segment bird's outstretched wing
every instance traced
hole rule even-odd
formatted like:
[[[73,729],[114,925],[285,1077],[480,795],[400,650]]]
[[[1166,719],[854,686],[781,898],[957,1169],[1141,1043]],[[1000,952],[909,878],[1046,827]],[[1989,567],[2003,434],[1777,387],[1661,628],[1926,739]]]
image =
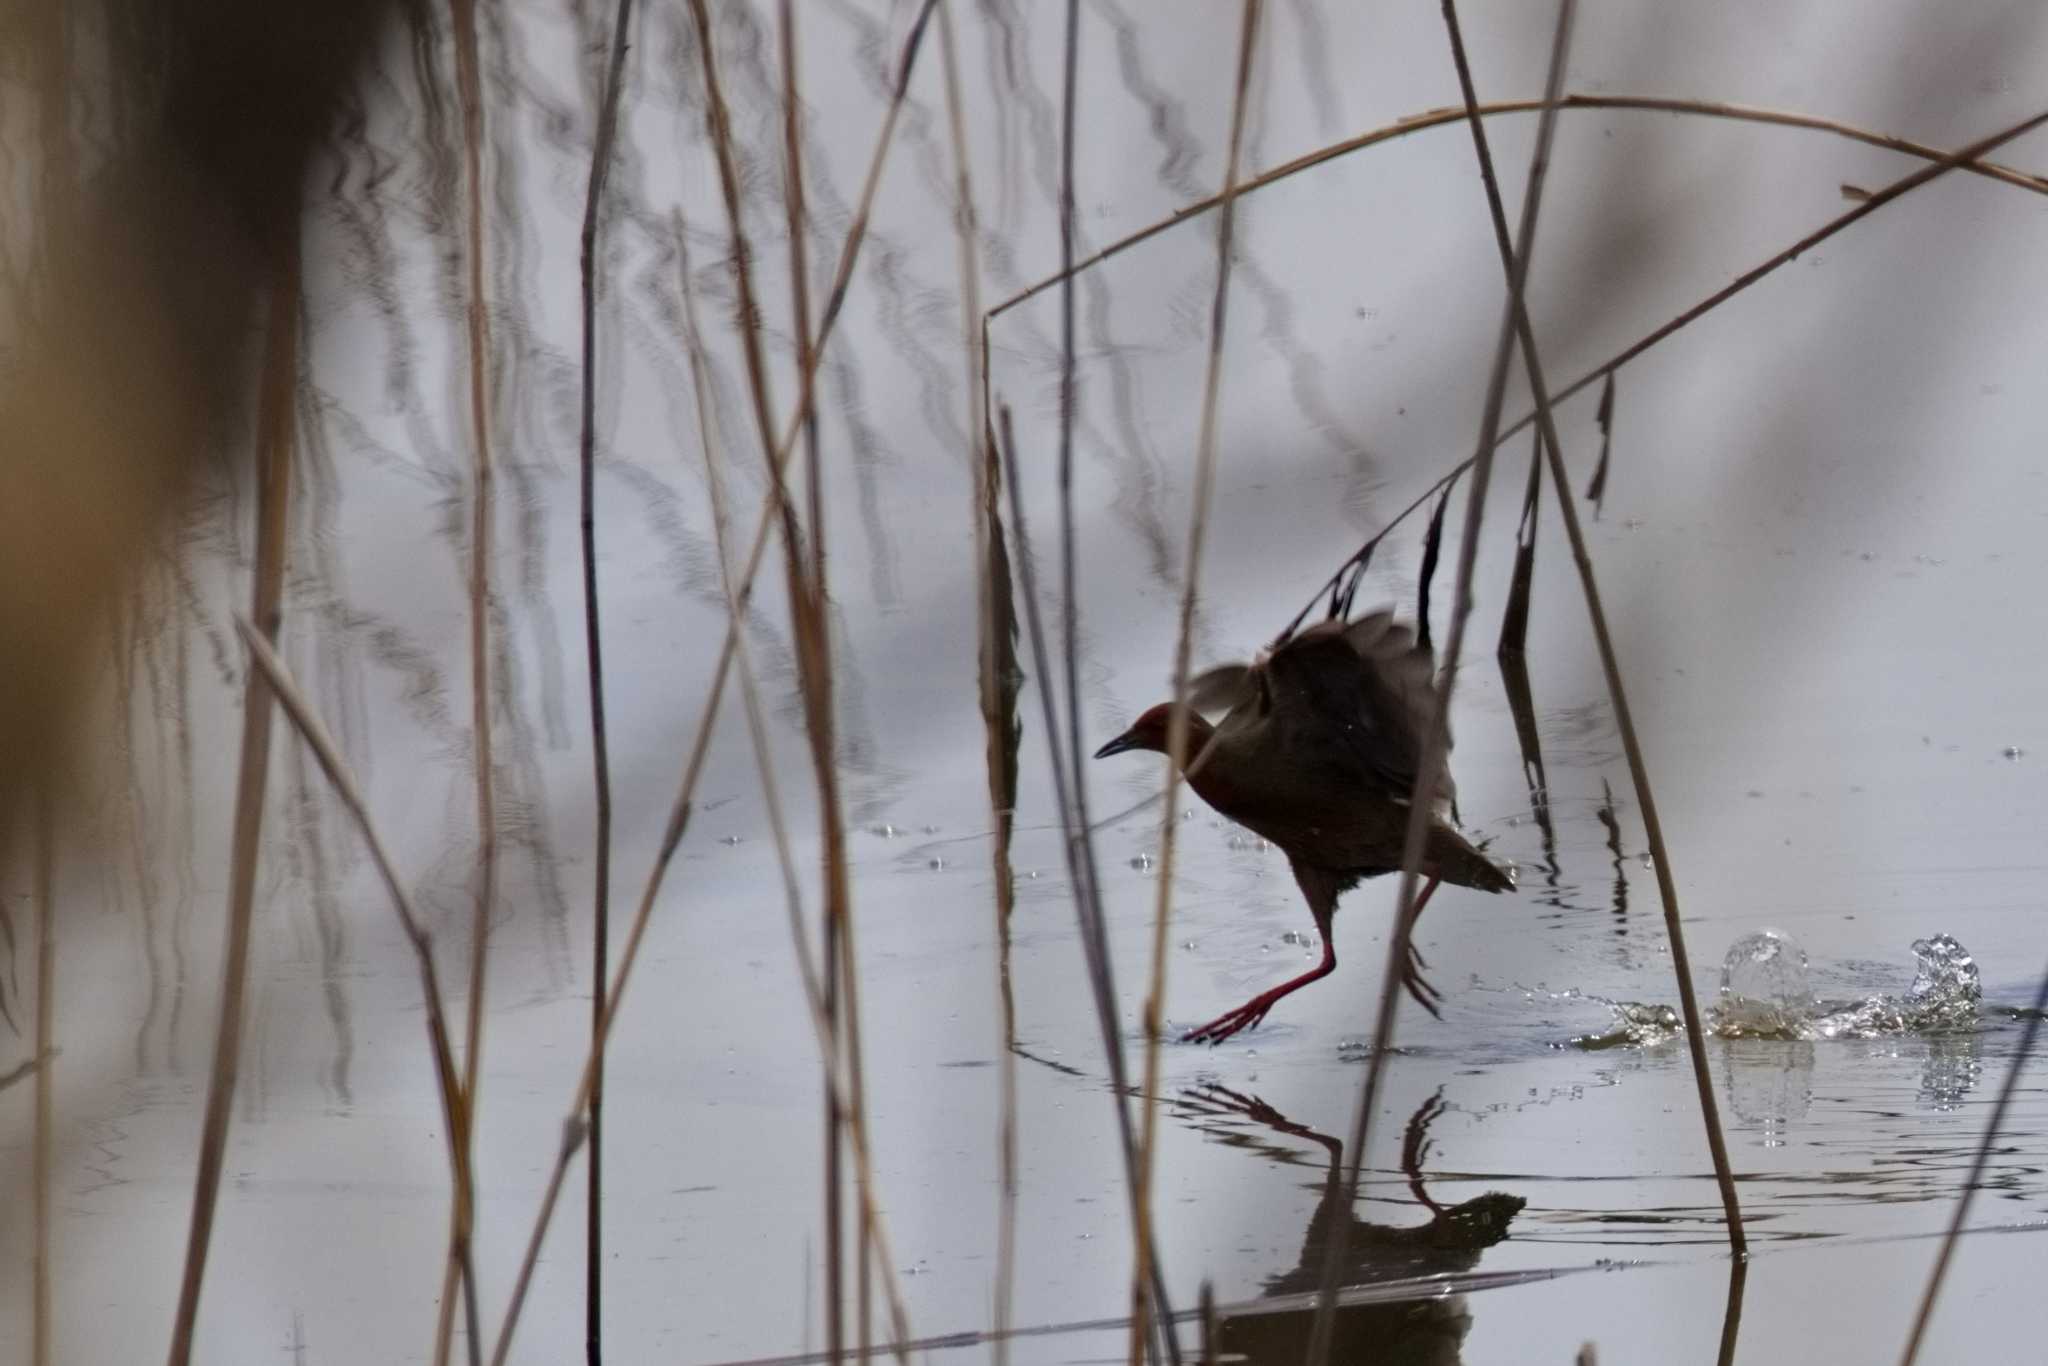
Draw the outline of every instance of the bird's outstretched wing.
[[[1405,799],[1413,789],[1435,705],[1433,653],[1418,645],[1412,631],[1383,609],[1347,623],[1329,621],[1303,631],[1274,652],[1265,665],[1274,720],[1286,730],[1336,748],[1349,767],[1393,797]],[[1454,797],[1447,771],[1440,782],[1439,799],[1447,803]]]

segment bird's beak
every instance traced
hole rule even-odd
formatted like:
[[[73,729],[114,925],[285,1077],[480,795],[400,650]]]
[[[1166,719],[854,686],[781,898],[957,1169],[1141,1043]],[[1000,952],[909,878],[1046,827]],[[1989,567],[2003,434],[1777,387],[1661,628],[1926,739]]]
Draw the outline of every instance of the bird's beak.
[[[1136,743],[1128,731],[1109,742],[1096,751],[1094,757],[1098,759],[1104,758],[1136,748]]]

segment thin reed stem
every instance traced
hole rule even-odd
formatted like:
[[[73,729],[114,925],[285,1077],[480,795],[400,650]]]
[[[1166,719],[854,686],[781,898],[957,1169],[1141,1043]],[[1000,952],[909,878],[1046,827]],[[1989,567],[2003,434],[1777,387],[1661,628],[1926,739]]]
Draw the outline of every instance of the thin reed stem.
[[[792,0],[781,0],[778,10],[783,101],[785,204],[791,278],[791,307],[799,370],[809,366],[810,316],[796,15]],[[843,1113],[837,1088],[828,1081],[823,1090],[822,1139],[827,1340],[835,1354],[844,1350]],[[815,581],[823,575],[825,534],[818,426],[814,409],[801,424],[806,458],[810,562],[808,572]],[[827,908],[822,921],[823,953],[829,977],[823,999],[827,1029],[826,1067],[838,1066],[841,1000],[838,984],[842,954],[842,921]],[[862,1347],[868,1344],[865,1236],[856,1243],[861,1250]],[[743,684],[747,677],[743,632],[740,658]],[[753,699],[749,699],[749,726],[754,727]],[[792,908],[800,913],[792,889]]]
[[[1745,122],[1819,132],[1929,161],[1942,161],[1946,155],[1938,148],[1823,117],[1721,102],[1657,97],[1568,94],[1557,103],[1564,110],[1653,112]],[[1345,156],[1410,135],[1457,124],[1469,118],[1464,106],[1427,110],[1303,154],[1246,180],[1236,191],[1240,198]],[[987,315],[991,320],[1033,297],[1152,238],[1221,206],[1222,196],[1212,196],[1184,206],[1171,215],[1123,236],[1082,260],[1022,288],[994,305]],[[1984,160],[1976,153],[1955,164],[1970,172],[2040,194],[2048,194],[2048,179]],[[1541,112],[1543,102],[1524,100],[1480,105],[1478,113],[1484,118]]]
[[[1115,1102],[1133,1221],[1139,1217],[1136,1196],[1136,1156],[1124,1101],[1128,1093],[1113,1010],[1114,987],[1101,939],[1090,926],[1088,883],[1080,867],[1093,853],[1078,834],[1071,791],[1072,778],[1061,736],[1056,695],[1051,687],[1041,683],[1038,692],[1050,759],[1065,856],[1081,922],[1080,932],[1093,1003],[1103,1027],[1112,1098]],[[999,412],[1000,446],[1003,459],[1033,666],[1038,680],[1054,677],[1039,601],[1036,568],[1021,492],[1021,473],[1010,410],[1005,404]],[[1178,1363],[1177,1335],[1171,1327],[1159,1259],[1151,1262],[1154,1329],[1165,1339],[1165,1349],[1155,1343],[1155,1352]]]
[[[595,513],[595,437],[597,246],[606,182],[612,161],[633,0],[619,0],[615,13],[610,51],[602,86],[580,242],[582,336],[579,451],[580,531],[584,594],[586,658],[592,739],[595,825],[592,937],[592,1042],[597,1045],[609,967],[609,910],[613,812],[605,704]],[[590,1100],[586,1205],[585,1348],[587,1366],[600,1366],[602,1355],[603,1052],[598,1048]]]
[[[1539,428],[1539,442],[1548,460],[1601,657],[1607,685],[1641,811],[1660,894],[1700,1109],[1728,1231],[1731,1253],[1739,1261],[1746,1253],[1746,1237],[1705,1050],[1705,1035],[1692,980],[1675,885],[1648,772],[1564,467],[1552,406],[1531,323],[1517,291],[1512,320],[1523,353]],[[1469,120],[1503,265],[1511,280],[1522,278],[1527,264],[1506,236],[1505,217],[1482,121],[1475,115]],[[1453,0],[1443,0],[1447,31],[1468,110],[1477,108],[1477,100]],[[1524,241],[1519,251],[1525,259],[1529,247]]]
[[[1102,906],[1100,882],[1089,819],[1079,679],[1079,587],[1073,495],[1073,438],[1077,409],[1076,326],[1073,281],[1077,228],[1075,156],[1078,102],[1079,0],[1066,0],[1063,47],[1059,203],[1061,253],[1059,423],[1057,476],[1060,514],[1062,661],[1066,707],[1070,820],[1067,827],[1084,947],[1092,956],[1092,976],[1124,1160],[1134,1234],[1141,1245],[1149,1243],[1139,1155],[1127,1103],[1127,1083]],[[1163,1281],[1154,1257],[1153,1335],[1158,1356],[1180,1366],[1180,1352]]]
[[[713,37],[705,0],[692,0],[707,91],[707,109],[733,245],[733,269],[744,358],[763,457],[782,510],[785,572],[799,680],[820,803],[825,914],[839,935],[839,1027],[848,1079],[846,1112],[839,1118],[864,1127],[864,1082],[858,1006],[858,977],[843,813],[839,789],[825,559],[817,552],[805,561],[805,546],[778,456],[769,389],[729,120],[720,84]],[[871,1346],[871,1279],[875,1247],[868,1205],[861,1205],[858,1218],[856,1303],[859,1350],[864,1359]],[[812,512],[822,515],[815,422],[806,422]],[[836,1163],[840,1137],[836,1124],[828,1133],[827,1171]],[[801,182],[800,162],[789,167],[792,186]],[[815,544],[822,524],[808,528]],[[794,87],[785,92],[786,102],[795,100]]]
[[[994,1366],[1007,1366],[1015,1272],[1018,1153],[1015,1005],[1009,958],[1014,889],[1010,853],[1017,782],[1017,758],[1020,736],[1015,717],[1014,609],[1008,561],[997,503],[998,470],[986,406],[986,358],[982,351],[978,217],[971,182],[969,149],[951,6],[942,2],[937,11],[949,133],[955,173],[954,219],[958,249],[966,366],[968,460],[972,485],[971,523],[977,579],[978,692],[986,739],[985,760],[991,807],[991,865],[995,915],[994,938],[1002,1051],[998,1060],[997,1180],[998,1213],[991,1313]]]
[[[485,298],[482,165],[483,108],[474,0],[452,0],[456,75],[462,115],[466,211],[466,310],[472,457],[471,474],[469,584],[471,716],[477,833],[476,893],[473,911],[459,1129],[466,1167],[473,1172],[474,1134],[480,1077],[490,929],[496,894],[497,846],[490,694],[490,568],[494,511],[494,473],[490,439],[488,376],[490,357]],[[453,1289],[461,1282],[471,1366],[478,1366],[481,1350],[472,1249],[475,1215],[473,1188],[460,1194],[451,1224],[450,1249],[435,1348],[435,1366],[447,1366],[452,1331]]]
[[[1857,207],[1839,216],[1744,273],[1728,284],[1548,395],[1552,408],[1580,393],[1783,266],[1892,201],[1958,168],[1980,165],[1983,154],[2048,122],[2046,111],[1954,152],[1939,155],[1939,160],[1872,194]],[[1392,519],[1311,596],[1292,624],[1297,626],[1326,591],[1372,551],[1387,534],[1468,469],[1477,457],[1468,457],[1447,470]],[[1538,423],[1538,412],[1533,409],[1499,431],[1495,444],[1505,441]]]
[[[367,803],[340,750],[267,638],[245,617],[237,613],[233,623],[249,654],[252,668],[261,672],[273,697],[284,710],[361,833],[416,960],[421,982],[427,1029],[451,1165],[455,1203],[465,1203],[472,1197],[469,1155],[461,1141],[460,1115],[464,1101],[430,938],[369,815]]]
[[[220,1000],[183,1273],[168,1358],[172,1366],[190,1363],[239,1066],[246,1007],[248,962],[270,754],[271,722],[270,687],[260,672],[252,669],[245,678],[240,759],[231,839],[229,896],[223,946]],[[290,233],[271,287],[257,426],[257,521],[251,612],[267,641],[275,641],[280,626],[292,474],[300,308],[298,237]]]
[[[1453,591],[1451,617],[1429,725],[1411,797],[1395,918],[1391,931],[1366,1076],[1360,1090],[1348,1150],[1352,1160],[1339,1209],[1348,1212],[1355,1203],[1368,1152],[1369,1127],[1393,1036],[1405,965],[1409,952],[1421,860],[1440,791],[1449,743],[1448,718],[1472,606],[1472,582],[1515,337],[1514,321],[1520,310],[1537,229],[1575,16],[1576,0],[1561,0],[1550,53],[1543,106],[1527,179],[1506,298],[1496,340],[1470,482]],[[1321,1285],[1306,1358],[1309,1366],[1327,1366],[1332,1342],[1338,1286],[1345,1263],[1351,1219],[1337,1219],[1326,1245]]]
[[[1952,1259],[1977,1191],[1982,1187],[1990,1159],[2027,1064],[2031,1061],[2044,1016],[2048,1016],[2048,970],[2044,970],[2021,1032],[2020,1038],[1979,1141],[1916,1311],[1900,1361],[1902,1366],[1915,1366]]]
[[[1174,706],[1170,714],[1150,977],[1144,1012],[1146,1039],[1144,1079],[1141,1095],[1143,1118],[1137,1192],[1139,1215],[1136,1225],[1132,1292],[1134,1321],[1129,1346],[1130,1366],[1139,1366],[1146,1291],[1153,1259],[1151,1194],[1156,1150],[1159,1077],[1169,924],[1177,842],[1176,804],[1191,731],[1190,709],[1186,706],[1195,611],[1215,477],[1218,416],[1229,291],[1235,241],[1238,173],[1261,8],[1259,0],[1244,0],[1217,237],[1217,261],[1205,379],[1199,422],[1195,477],[1172,677]]]
[[[774,455],[776,468],[785,467],[799,428],[814,403],[816,372],[842,307],[860,251],[926,25],[936,0],[927,0],[904,42],[897,81],[877,136],[855,212],[835,270],[834,281],[806,365],[802,366],[796,408]],[[731,668],[743,615],[729,614],[727,629],[669,818],[632,920],[606,1000],[604,1021],[592,1048],[606,1041],[671,861],[687,829],[717,713]],[[591,1083],[590,1061],[585,1062],[545,1192],[536,1214],[493,1352],[494,1366],[505,1362],[566,1172],[583,1140],[583,1116]],[[760,510],[754,537],[734,597],[744,614],[779,505],[772,493]],[[886,1285],[893,1270],[885,1252],[882,1257]],[[856,1157],[863,1155],[856,1137]]]

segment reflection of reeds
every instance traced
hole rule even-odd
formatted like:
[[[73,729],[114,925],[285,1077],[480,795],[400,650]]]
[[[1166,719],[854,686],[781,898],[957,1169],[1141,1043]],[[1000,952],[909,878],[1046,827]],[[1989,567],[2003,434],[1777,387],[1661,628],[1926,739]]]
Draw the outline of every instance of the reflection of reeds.
[[[200,1296],[209,1248],[232,1104],[239,1074],[246,1006],[248,960],[269,764],[271,724],[270,683],[254,668],[245,675],[241,743],[230,857],[230,884],[218,1014],[185,1258],[169,1356],[172,1366],[190,1361]],[[293,233],[272,284],[257,424],[258,513],[251,615],[267,641],[274,641],[280,628],[293,457],[300,297],[297,240]],[[42,1029],[45,1001],[39,988],[37,1029]]]
[[[1388,1052],[1411,940],[1422,855],[1443,782],[1444,761],[1449,747],[1448,717],[1472,605],[1471,586],[1515,337],[1536,232],[1575,15],[1575,0],[1561,0],[1552,44],[1543,106],[1526,184],[1515,244],[1508,252],[1507,301],[1498,331],[1470,481],[1443,661],[1436,680],[1436,695],[1410,801],[1395,919],[1391,930],[1366,1075],[1359,1096],[1349,1145],[1355,1162],[1348,1180],[1344,1209],[1355,1201],[1366,1155],[1369,1124]],[[1344,1265],[1349,1226],[1341,1221],[1331,1234],[1325,1255],[1321,1291],[1306,1357],[1311,1366],[1322,1366],[1329,1358],[1335,1322],[1336,1295]],[[1497,213],[1499,193],[1487,161],[1481,171]],[[1444,16],[1455,34],[1453,0],[1445,0]]]
[[[1137,1366],[1142,1348],[1148,1286],[1153,1263],[1151,1191],[1154,1166],[1169,921],[1178,827],[1176,804],[1191,731],[1190,710],[1186,705],[1195,611],[1216,463],[1216,432],[1236,218],[1236,188],[1261,9],[1259,0],[1244,0],[1217,235],[1217,261],[1197,443],[1195,475],[1172,676],[1173,706],[1169,726],[1149,985],[1144,1008],[1146,1043],[1134,1229],[1133,1320],[1129,1350],[1130,1366]]]
[[[602,1114],[604,1063],[601,1035],[608,970],[612,811],[598,586],[595,511],[595,437],[597,238],[616,128],[633,0],[618,0],[600,103],[580,239],[581,335],[579,461],[580,533],[584,595],[586,661],[592,738],[595,833],[592,933],[592,1016],[593,1080],[588,1107],[589,1141],[586,1208],[585,1340],[588,1366],[598,1366],[602,1353]]]

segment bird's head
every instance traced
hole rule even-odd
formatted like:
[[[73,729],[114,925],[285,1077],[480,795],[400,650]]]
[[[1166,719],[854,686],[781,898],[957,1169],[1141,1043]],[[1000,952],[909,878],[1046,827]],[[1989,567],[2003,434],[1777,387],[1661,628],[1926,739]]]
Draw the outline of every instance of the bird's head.
[[[1171,703],[1161,703],[1150,708],[1139,716],[1128,729],[1099,749],[1094,756],[1098,759],[1133,750],[1169,753],[1169,730],[1174,709]],[[1208,722],[1198,714],[1190,712],[1189,717],[1188,755],[1195,755],[1206,741],[1212,729]]]

